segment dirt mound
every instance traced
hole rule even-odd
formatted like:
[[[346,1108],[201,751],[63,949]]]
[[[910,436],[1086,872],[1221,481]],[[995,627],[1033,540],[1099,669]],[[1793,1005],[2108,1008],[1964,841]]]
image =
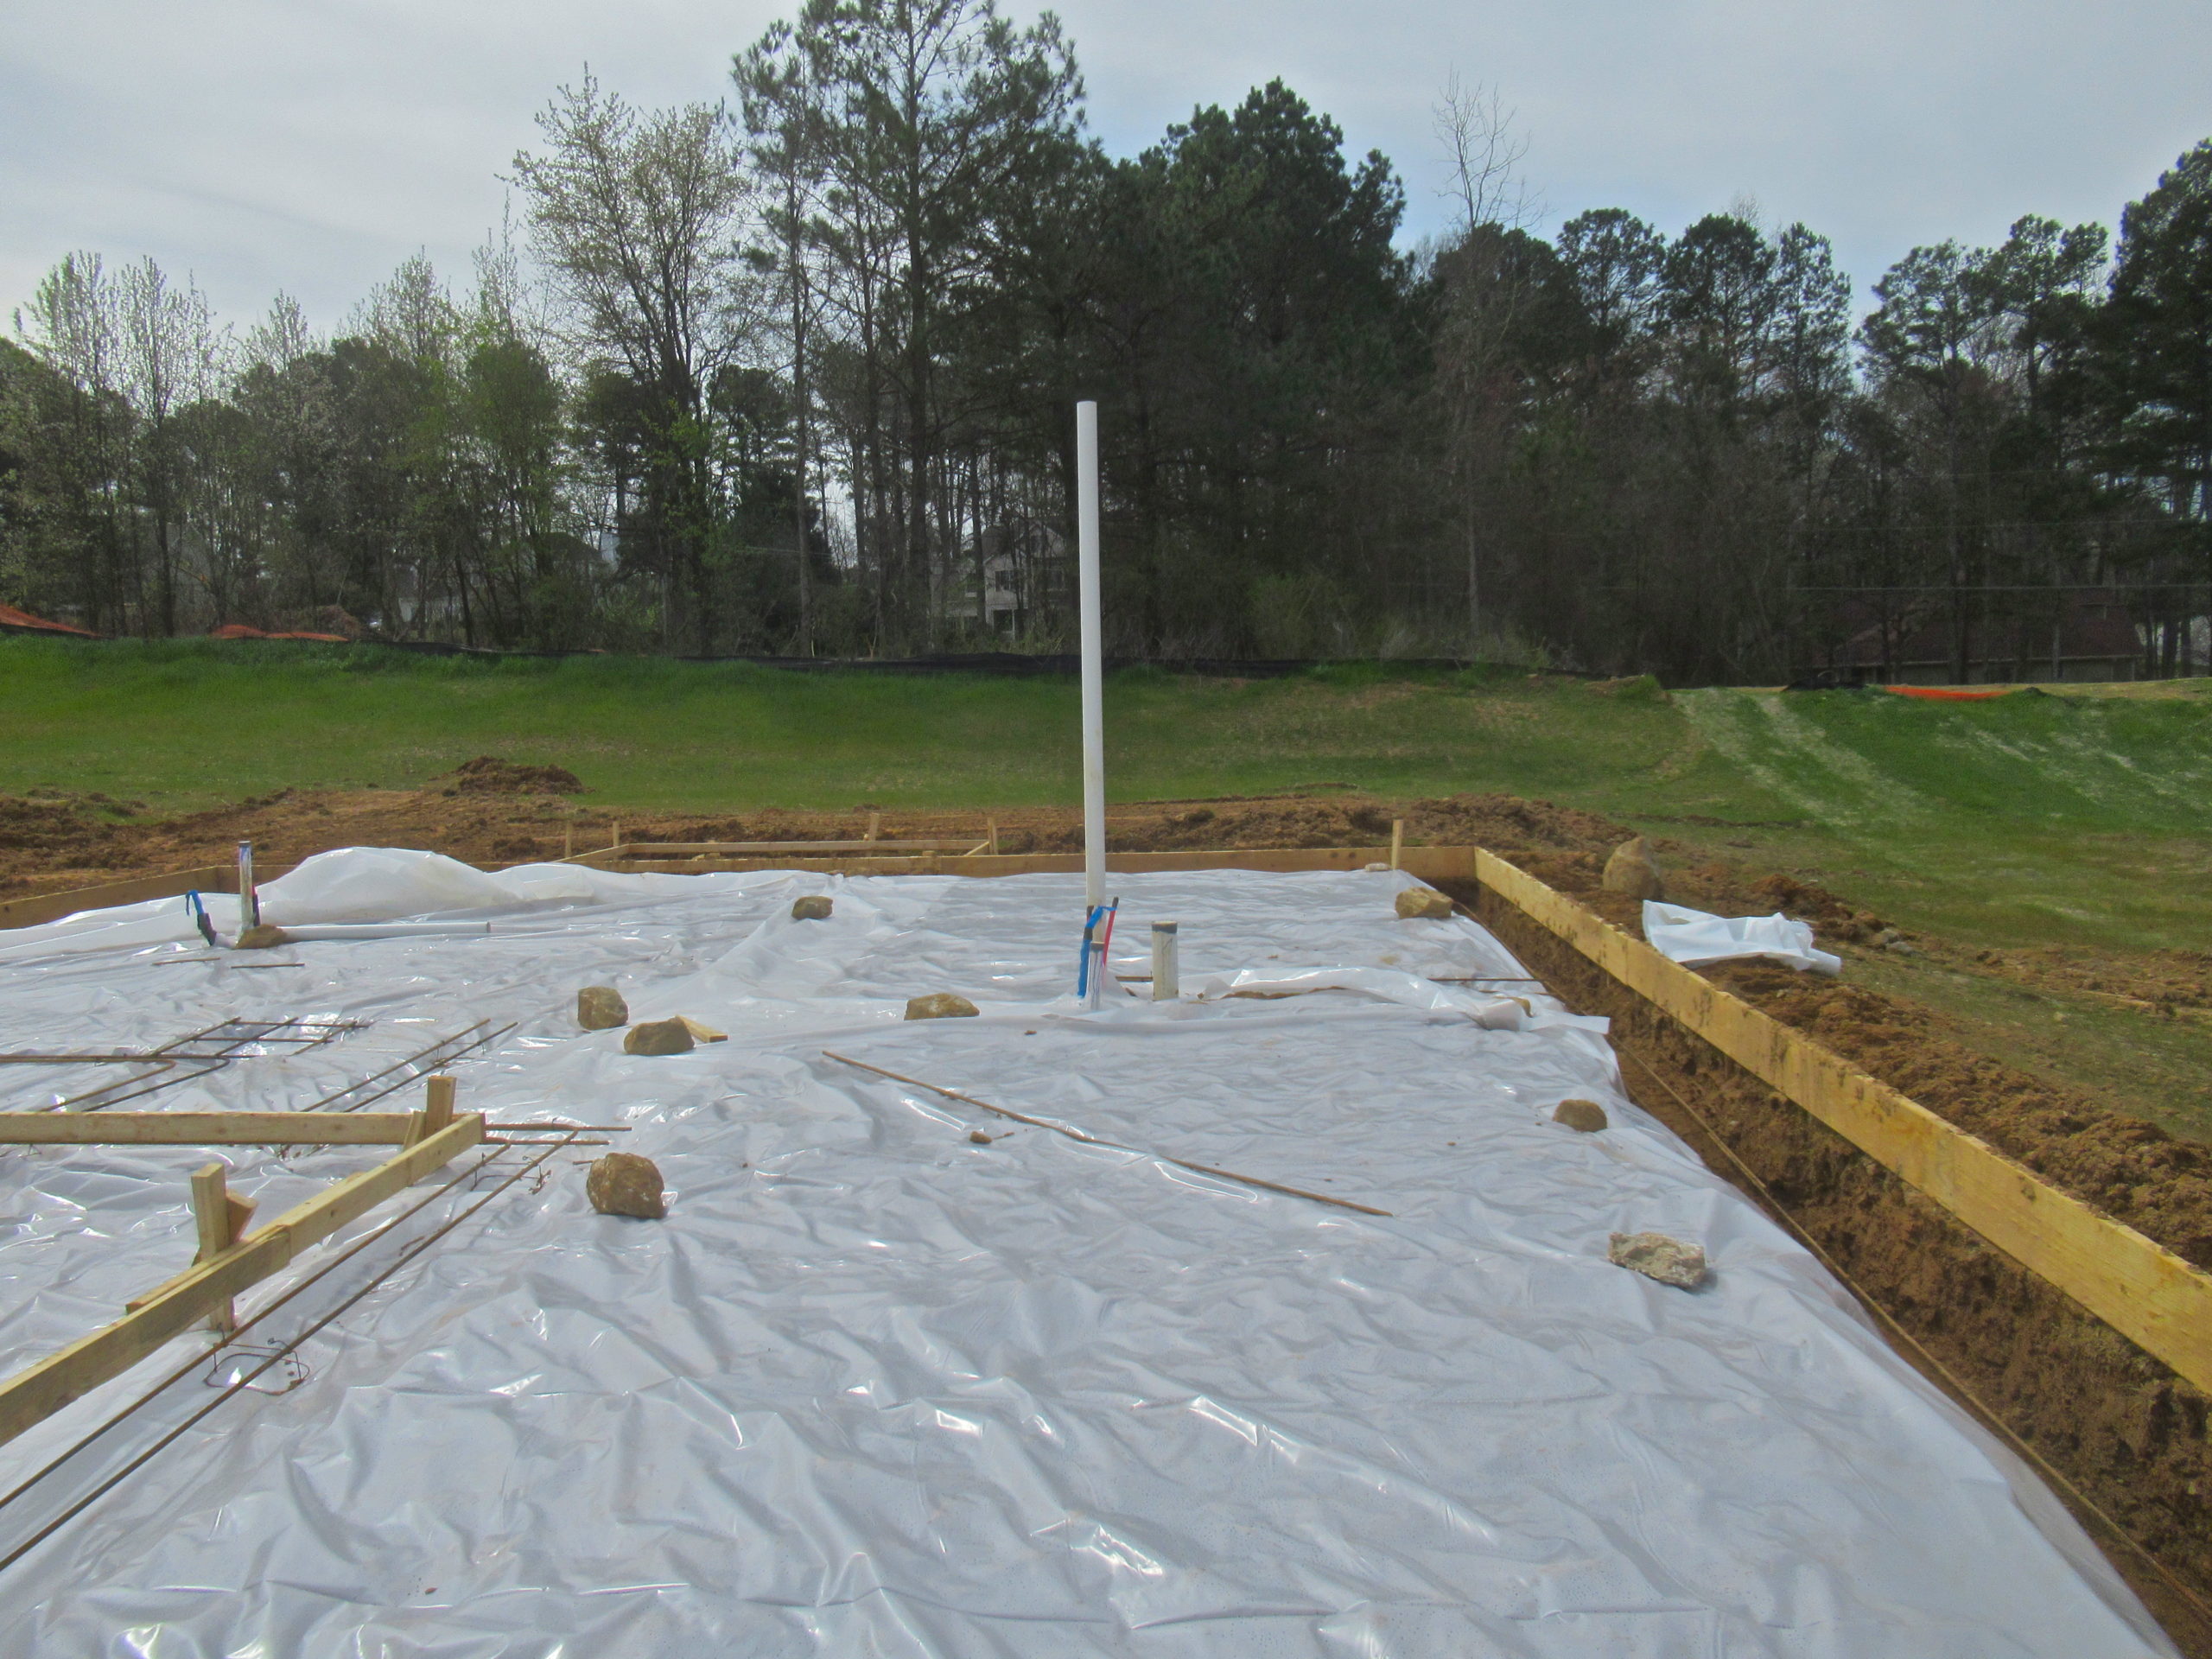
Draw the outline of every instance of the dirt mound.
[[[1770,964],[1749,962],[1718,964],[1706,971],[1715,982],[1821,1043],[1946,1118],[1988,1141],[2060,1187],[2097,1205],[2200,1266],[2212,1268],[2212,1147],[2175,1138],[2156,1124],[2090,1106],[2063,1090],[1975,1052],[1943,1033],[1939,1017],[1916,1004]]]
[[[586,787],[574,773],[559,766],[513,763],[495,756],[480,755],[464,763],[448,776],[454,780],[444,791],[448,794],[582,794]]]
[[[90,834],[106,831],[111,827],[87,818],[74,801],[0,797],[0,849],[46,849],[77,844]]]

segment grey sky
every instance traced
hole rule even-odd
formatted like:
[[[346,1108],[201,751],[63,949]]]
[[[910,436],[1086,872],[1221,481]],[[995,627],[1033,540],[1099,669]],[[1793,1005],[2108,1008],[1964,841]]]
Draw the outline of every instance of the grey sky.
[[[1060,8],[1088,80],[1091,125],[1118,154],[1139,148],[1199,102],[1233,103],[1252,84],[1278,75],[1342,123],[1354,149],[1382,148],[1408,181],[1415,234],[1444,220],[1429,110],[1447,73],[1500,86],[1531,144],[1526,167],[1552,225],[1585,207],[1625,206],[1668,230],[1748,196],[1773,223],[1801,219],[1831,236],[1860,289],[1916,242],[1996,239],[2021,213],[2110,221],[2189,145],[2212,133],[2212,6],[2204,0],[1857,0],[1822,5],[1799,0],[1409,0],[1361,5],[1320,0],[1073,0]],[[14,7],[0,27],[0,311],[21,301],[51,263],[73,247],[194,272],[226,316],[244,322],[283,288],[327,330],[398,260],[421,246],[456,277],[502,210],[501,173],[552,87],[589,64],[604,84],[641,103],[722,97],[728,57],[793,6],[768,0],[52,0]]]

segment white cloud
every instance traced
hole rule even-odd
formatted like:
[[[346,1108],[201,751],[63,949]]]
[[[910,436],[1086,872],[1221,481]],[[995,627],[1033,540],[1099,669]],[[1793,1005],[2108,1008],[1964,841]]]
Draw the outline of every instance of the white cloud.
[[[1410,0],[1357,7],[1332,0],[1074,0],[1063,12],[1090,85],[1092,125],[1119,152],[1139,148],[1200,102],[1233,103],[1252,84],[1279,75],[1344,124],[1354,149],[1381,148],[1408,178],[1414,230],[1442,222],[1427,110],[1448,71],[1500,86],[1533,142],[1528,166],[1555,220],[1587,206],[1623,205],[1670,229],[1748,194],[1777,221],[1801,219],[1831,235],[1862,286],[1911,245],[1950,237],[1987,242],[2022,212],[2110,220],[2188,145],[2212,132],[2212,10],[2197,0],[2138,0],[2093,9],[2057,0],[1867,0],[1843,8],[1796,0]],[[791,7],[760,0],[607,4],[601,0],[320,0],[311,6],[271,0],[76,0],[15,9],[0,37],[0,302],[18,301],[60,254],[79,246],[194,272],[228,316],[249,317],[282,287],[328,327],[400,258],[421,246],[455,275],[502,209],[500,175],[555,85],[591,67],[606,84],[643,103],[723,97],[728,58]]]

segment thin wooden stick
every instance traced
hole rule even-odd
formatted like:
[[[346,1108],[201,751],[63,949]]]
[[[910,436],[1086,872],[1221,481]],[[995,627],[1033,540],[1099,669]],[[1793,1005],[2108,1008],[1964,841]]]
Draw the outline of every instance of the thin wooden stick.
[[[1402,820],[1394,820],[1392,823],[1391,840],[1389,863],[1390,870],[1399,870],[1402,858],[1404,825]]]
[[[48,1112],[0,1113],[0,1145],[105,1146],[110,1145],[250,1146],[410,1145],[409,1133],[421,1113],[359,1113],[305,1110],[268,1112]],[[499,1132],[606,1134],[628,1132],[632,1126],[574,1123],[566,1121],[531,1120],[489,1124],[487,1128]]]
[[[906,1076],[829,1051],[823,1051],[825,1058],[952,1099],[1008,1119],[1057,1133],[1082,1143],[1130,1152],[1196,1173],[1372,1216],[1389,1217],[1392,1212],[1341,1198],[1213,1167],[1096,1137],[1084,1132],[993,1104],[967,1094]]]
[[[404,1144],[410,1115],[281,1112],[43,1112],[0,1113],[0,1145],[280,1145]]]

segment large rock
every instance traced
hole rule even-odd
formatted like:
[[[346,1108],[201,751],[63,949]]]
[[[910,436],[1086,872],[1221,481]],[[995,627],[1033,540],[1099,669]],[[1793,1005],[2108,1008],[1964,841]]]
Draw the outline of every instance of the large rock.
[[[824,895],[810,895],[794,899],[791,911],[791,919],[802,921],[830,919],[833,910],[833,899]]]
[[[626,1001],[613,988],[607,986],[588,986],[577,993],[576,1016],[579,1026],[585,1031],[619,1028],[627,1025],[629,1017]]]
[[[1567,1098],[1560,1102],[1553,1115],[1554,1121],[1575,1130],[1586,1133],[1602,1131],[1607,1128],[1609,1120],[1604,1108],[1597,1103],[1583,1098]]]
[[[682,1017],[644,1022],[629,1028],[624,1041],[624,1052],[628,1054],[653,1056],[679,1054],[691,1052],[696,1046],[692,1033]]]
[[[955,994],[938,993],[910,999],[906,1006],[904,1019],[910,1020],[979,1015],[979,1009],[971,1001]]]
[[[1395,913],[1401,919],[1446,919],[1452,914],[1452,901],[1444,893],[1425,887],[1414,887],[1402,890],[1395,898]]]
[[[652,1160],[639,1155],[619,1152],[604,1154],[591,1164],[587,1180],[587,1197],[598,1213],[652,1219],[664,1218],[665,1212],[663,1178]]]
[[[1668,1285],[1695,1290],[1707,1278],[1707,1265],[1702,1248],[1659,1233],[1646,1232],[1630,1235],[1616,1233],[1610,1235],[1608,1258],[1611,1262]]]
[[[1662,900],[1664,896],[1662,877],[1645,837],[1638,836],[1618,847],[1607,860],[1602,876],[1602,887],[1638,899]]]

